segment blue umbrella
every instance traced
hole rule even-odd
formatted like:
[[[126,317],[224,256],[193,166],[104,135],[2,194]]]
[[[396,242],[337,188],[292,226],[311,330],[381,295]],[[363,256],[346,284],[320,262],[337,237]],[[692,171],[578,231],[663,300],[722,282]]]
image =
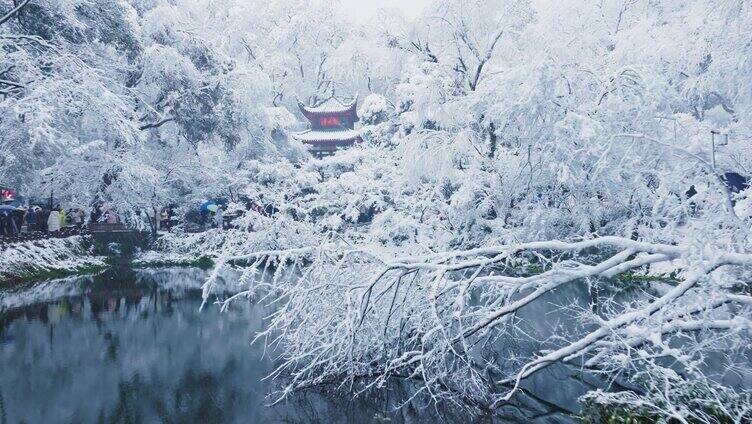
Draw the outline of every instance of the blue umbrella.
[[[12,205],[4,204],[6,205],[0,205],[0,213],[6,215],[4,216],[13,215],[16,211],[20,210],[24,210],[16,207]]]
[[[25,201],[21,196],[17,196],[14,200],[10,202],[7,202],[4,204],[18,208],[23,208]]]
[[[216,210],[217,206],[215,202],[211,200],[205,202],[199,207],[199,211],[204,212],[208,212],[214,210]]]

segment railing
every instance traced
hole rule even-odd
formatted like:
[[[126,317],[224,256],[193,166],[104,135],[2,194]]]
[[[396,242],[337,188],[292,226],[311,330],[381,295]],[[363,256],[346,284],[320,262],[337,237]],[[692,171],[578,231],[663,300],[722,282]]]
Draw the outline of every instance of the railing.
[[[91,233],[102,233],[125,232],[130,232],[135,230],[128,229],[124,224],[120,223],[91,222],[87,226],[88,231]]]

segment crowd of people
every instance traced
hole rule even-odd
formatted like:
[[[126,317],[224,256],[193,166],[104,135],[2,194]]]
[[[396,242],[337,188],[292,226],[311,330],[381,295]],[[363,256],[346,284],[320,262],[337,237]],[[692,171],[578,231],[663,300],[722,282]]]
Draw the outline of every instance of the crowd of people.
[[[164,231],[171,232],[173,227],[178,223],[177,217],[173,206],[169,206],[162,209],[162,211],[155,216],[150,215],[146,210],[137,210],[135,216],[139,217],[141,221],[141,226],[144,227],[150,228],[155,231]]]
[[[216,228],[221,230],[226,228],[231,223],[226,219],[223,206],[219,206],[209,210],[202,211],[200,215],[200,219],[199,224],[201,229],[205,230],[213,228]]]
[[[9,202],[5,202],[0,210],[0,236],[11,237],[17,237],[20,233],[32,232],[55,233],[70,227],[81,228],[85,222],[85,212],[79,208],[64,208],[59,205],[49,208],[37,206],[23,207],[15,207]]]
[[[179,219],[175,207],[171,205],[163,208],[156,214],[138,210],[124,219],[105,202],[97,202],[92,205],[88,214],[82,207],[63,207],[59,204],[51,206],[30,205],[20,198],[2,199],[0,206],[0,237],[13,238],[32,233],[54,236],[85,227],[91,228],[90,223],[115,225],[119,224],[125,227],[139,229],[149,228],[155,233],[159,231],[171,231],[180,221],[185,224],[184,230],[190,232],[206,231],[213,228],[222,230],[230,228],[238,214],[235,210],[229,211],[227,202],[210,200],[202,204],[200,208],[191,210],[184,215],[183,219]],[[249,200],[245,205],[247,209],[269,217],[276,211],[270,206],[265,207]]]
[[[89,223],[97,223],[113,225],[122,224],[128,226],[128,222],[124,222],[118,213],[110,208],[106,203],[97,203],[93,205],[88,216],[83,209],[75,207],[66,208],[56,205],[51,208],[42,206],[20,206],[16,203],[10,201],[0,202],[0,237],[17,237],[22,234],[29,233],[36,233],[55,234],[71,228],[81,228]],[[155,218],[151,217],[144,211],[137,211],[133,216],[142,218],[145,224],[156,225],[156,230],[170,232],[178,222],[177,215],[174,209],[172,206],[163,209]],[[222,211],[216,211],[209,220],[213,223],[222,222]]]

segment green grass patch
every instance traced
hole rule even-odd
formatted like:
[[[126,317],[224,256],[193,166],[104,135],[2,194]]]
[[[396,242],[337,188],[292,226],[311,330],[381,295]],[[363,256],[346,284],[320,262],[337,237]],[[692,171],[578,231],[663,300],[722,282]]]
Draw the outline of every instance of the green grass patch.
[[[655,275],[641,274],[633,272],[627,272],[616,275],[615,280],[621,283],[629,283],[636,284],[650,282],[660,282],[668,284],[675,285],[679,283],[675,273],[672,273],[668,275]]]

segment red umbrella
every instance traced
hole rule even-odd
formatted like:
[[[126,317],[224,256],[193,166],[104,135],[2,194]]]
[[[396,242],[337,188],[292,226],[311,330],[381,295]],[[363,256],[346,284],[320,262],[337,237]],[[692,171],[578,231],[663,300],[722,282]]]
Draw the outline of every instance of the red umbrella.
[[[17,195],[15,191],[11,189],[7,188],[2,188],[2,190],[0,190],[0,198],[3,202],[16,200],[15,199]]]

